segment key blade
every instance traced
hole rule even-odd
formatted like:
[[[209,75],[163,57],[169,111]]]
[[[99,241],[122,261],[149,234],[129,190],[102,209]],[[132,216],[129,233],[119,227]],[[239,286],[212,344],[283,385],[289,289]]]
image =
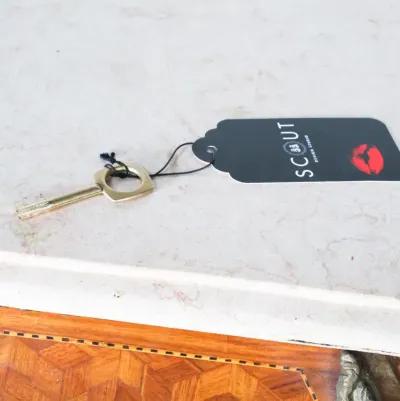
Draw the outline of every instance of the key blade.
[[[51,207],[49,201],[46,200],[32,204],[20,207],[17,208],[16,213],[19,219],[24,220],[46,212],[51,210],[50,207]]]
[[[102,188],[99,186],[94,186],[89,188],[69,194],[49,200],[45,200],[35,203],[17,208],[16,212],[19,219],[24,220],[64,207],[82,200],[89,199],[95,196],[102,194]]]

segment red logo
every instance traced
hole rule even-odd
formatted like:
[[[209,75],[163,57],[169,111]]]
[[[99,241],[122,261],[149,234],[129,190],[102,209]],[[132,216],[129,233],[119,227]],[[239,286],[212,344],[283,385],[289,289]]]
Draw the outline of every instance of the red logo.
[[[352,164],[359,170],[364,173],[370,175],[379,175],[382,171],[384,167],[384,159],[382,154],[378,148],[374,145],[366,144],[362,144],[353,149],[351,159]]]

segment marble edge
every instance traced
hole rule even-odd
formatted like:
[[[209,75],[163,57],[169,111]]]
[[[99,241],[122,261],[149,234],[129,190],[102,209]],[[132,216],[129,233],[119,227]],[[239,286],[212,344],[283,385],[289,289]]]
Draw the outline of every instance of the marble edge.
[[[0,251],[0,305],[13,307],[145,324],[293,343],[400,355],[399,326],[400,318],[400,300],[394,298],[341,292],[268,282],[263,282],[213,275],[74,260]]]
[[[217,288],[225,288],[241,290],[247,289],[251,292],[265,292],[289,297],[320,301],[322,299],[326,302],[330,302],[334,304],[345,304],[361,306],[381,307],[400,311],[400,299],[392,297],[324,289],[292,284],[277,283],[270,281],[263,281],[203,273],[129,265],[114,264],[44,256],[17,253],[6,251],[0,251],[0,264],[29,267],[56,271],[66,271],[78,273],[110,275],[151,280],[172,282],[176,284],[194,284]]]

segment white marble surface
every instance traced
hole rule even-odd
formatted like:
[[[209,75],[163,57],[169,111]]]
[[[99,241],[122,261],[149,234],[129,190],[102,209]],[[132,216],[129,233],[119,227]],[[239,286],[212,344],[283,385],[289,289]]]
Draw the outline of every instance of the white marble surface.
[[[101,197],[30,221],[20,222],[15,215],[15,205],[75,190],[92,183],[92,173],[101,166],[96,154],[114,149],[122,159],[133,159],[153,172],[162,164],[173,147],[183,141],[196,139],[222,119],[240,117],[302,117],[335,116],[374,117],[383,120],[400,145],[400,52],[400,3],[396,1],[234,1],[230,0],[191,2],[181,0],[157,1],[89,0],[83,1],[3,0],[0,5],[0,220],[0,304],[21,307],[285,341],[301,341],[400,354],[400,183],[242,184],[211,168],[196,175],[156,180],[156,192],[137,201],[116,205]],[[188,151],[176,162],[175,169],[201,165]]]

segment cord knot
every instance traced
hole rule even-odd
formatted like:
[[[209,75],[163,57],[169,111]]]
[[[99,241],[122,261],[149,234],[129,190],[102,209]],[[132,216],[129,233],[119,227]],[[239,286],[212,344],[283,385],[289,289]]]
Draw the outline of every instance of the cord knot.
[[[110,169],[112,171],[111,176],[114,177],[122,178],[123,179],[129,177],[136,177],[136,175],[132,174],[129,170],[128,166],[124,163],[120,161],[115,158],[116,154],[115,152],[112,152],[108,153],[102,153],[98,156],[102,159],[109,162],[103,167]],[[124,168],[124,170],[117,170],[115,166],[114,167],[115,164]]]

